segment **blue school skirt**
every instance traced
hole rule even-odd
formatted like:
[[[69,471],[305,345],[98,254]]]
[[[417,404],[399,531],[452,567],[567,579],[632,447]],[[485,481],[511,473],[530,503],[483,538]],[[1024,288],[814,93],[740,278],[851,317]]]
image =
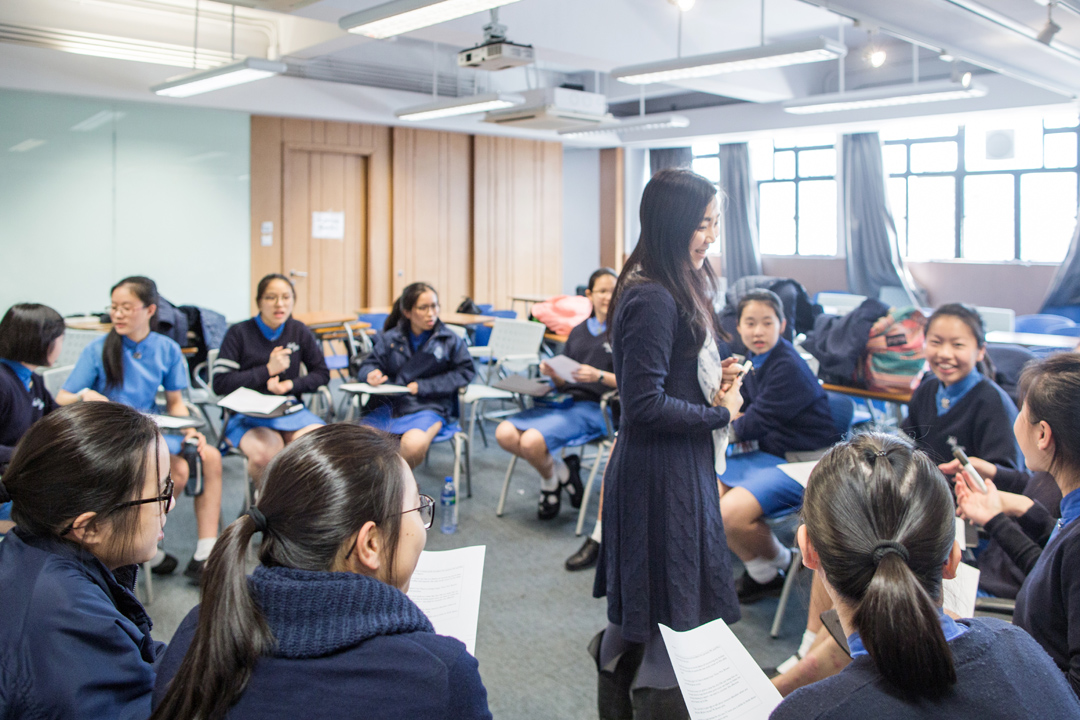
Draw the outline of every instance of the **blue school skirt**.
[[[449,424],[448,420],[433,410],[422,410],[396,418],[392,418],[392,411],[390,405],[384,405],[377,408],[362,418],[361,423],[392,434],[401,435],[410,430],[420,430],[425,432],[437,423],[442,423],[444,429]]]
[[[266,427],[279,432],[293,432],[312,425],[325,425],[324,421],[306,408],[279,417],[267,418],[256,417],[240,414],[234,414],[230,419],[223,434],[226,441],[233,447],[239,447],[240,441],[246,432],[257,427]]]
[[[750,492],[759,503],[765,516],[775,518],[790,514],[801,507],[804,487],[775,466],[786,462],[784,459],[762,451],[756,451],[727,458],[727,467],[720,479],[728,488],[741,487]]]
[[[584,443],[598,436],[606,435],[607,429],[599,403],[594,401],[576,400],[571,407],[565,409],[547,408],[533,408],[508,417],[507,421],[520,431],[535,429],[543,436],[549,452],[553,453],[567,445]]]

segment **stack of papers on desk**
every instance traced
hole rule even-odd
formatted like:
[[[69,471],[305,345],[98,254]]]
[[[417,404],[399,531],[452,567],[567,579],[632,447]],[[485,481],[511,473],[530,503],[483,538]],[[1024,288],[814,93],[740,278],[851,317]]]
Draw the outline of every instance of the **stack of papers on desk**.
[[[286,409],[292,401],[292,397],[286,396],[268,395],[246,388],[239,388],[217,402],[219,406],[240,414],[265,417],[275,417],[285,414]]]
[[[407,394],[410,392],[407,387],[399,385],[388,384],[388,383],[375,386],[370,385],[366,383],[347,383],[341,385],[340,388],[343,392],[368,394],[373,395],[384,395]]]

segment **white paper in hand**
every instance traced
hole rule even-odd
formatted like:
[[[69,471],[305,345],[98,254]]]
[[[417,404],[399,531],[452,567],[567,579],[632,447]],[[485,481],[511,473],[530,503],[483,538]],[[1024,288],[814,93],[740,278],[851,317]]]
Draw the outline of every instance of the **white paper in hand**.
[[[545,360],[545,362],[564,382],[571,383],[577,382],[573,376],[574,372],[581,367],[581,363],[568,357],[568,356],[561,354]]]
[[[280,409],[282,405],[291,400],[286,396],[268,395],[246,388],[239,388],[218,401],[218,405],[238,413],[256,415],[272,415]]]
[[[687,708],[692,720],[766,720],[782,699],[779,693],[722,619],[718,619],[689,631],[677,632],[661,624],[659,626]]]
[[[340,388],[343,392],[362,393],[373,395],[383,395],[406,394],[410,392],[408,388],[404,386],[389,384],[382,384],[377,386],[373,386],[366,383],[347,383],[341,385]]]
[[[159,428],[171,430],[180,430],[199,427],[204,423],[200,420],[190,417],[173,416],[167,415],[151,414],[150,416],[155,422]]]
[[[486,546],[481,545],[445,551],[426,551],[422,552],[412,577],[407,595],[427,616],[438,634],[454,637],[464,643],[471,654],[475,654],[475,644]]]
[[[962,618],[969,618],[974,616],[980,571],[969,565],[960,562],[955,579],[945,579],[942,584],[943,600],[943,607]]]
[[[819,461],[806,461],[808,462],[784,463],[776,466],[788,476],[793,479],[805,488],[807,487],[811,472],[817,465]]]

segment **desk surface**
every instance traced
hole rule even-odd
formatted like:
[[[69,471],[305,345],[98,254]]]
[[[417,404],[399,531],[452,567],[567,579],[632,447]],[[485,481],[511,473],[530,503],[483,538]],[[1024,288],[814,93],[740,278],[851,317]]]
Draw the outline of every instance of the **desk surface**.
[[[341,332],[344,325],[347,324],[354,332],[358,330],[365,330],[372,327],[370,323],[357,320],[353,320],[346,323],[342,323],[337,325],[320,325],[312,329],[317,336],[321,336]]]
[[[78,318],[69,318],[64,320],[67,328],[74,329],[92,331],[107,332],[111,330],[111,323],[103,323],[96,319]]]
[[[365,307],[359,308],[355,311],[358,315],[369,314],[390,314],[392,311],[392,306],[379,306],[377,307]]]
[[[991,331],[986,333],[986,341],[991,343],[1014,344],[1031,347],[1043,347],[1067,349],[1074,349],[1080,341],[1080,338],[1060,335],[1012,332],[1004,331]]]
[[[441,312],[439,317],[444,323],[463,326],[468,325],[489,323],[496,319],[492,316],[451,312]]]
[[[902,404],[906,404],[910,402],[911,394],[900,394],[888,393],[846,386],[823,383],[822,387],[826,390],[855,397],[880,400]]]
[[[519,301],[529,303],[536,303],[543,302],[555,296],[548,294],[514,294],[510,296],[512,301]]]
[[[568,335],[561,335],[554,333],[550,332],[546,332],[543,339],[550,341],[558,343],[566,343],[568,339]]]
[[[325,325],[339,325],[358,320],[354,314],[348,314],[344,312],[324,311],[314,311],[302,313],[294,313],[292,317],[310,327]]]

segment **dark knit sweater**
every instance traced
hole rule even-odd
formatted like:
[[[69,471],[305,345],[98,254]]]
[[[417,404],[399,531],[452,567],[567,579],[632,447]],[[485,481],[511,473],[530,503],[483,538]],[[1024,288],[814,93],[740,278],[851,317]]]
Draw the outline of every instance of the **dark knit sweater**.
[[[43,416],[58,407],[55,401],[46,389],[43,379],[38,375],[34,374],[31,387],[29,391],[13,370],[4,363],[0,363],[0,472],[9,463],[16,444],[29,427]]]
[[[909,414],[901,426],[936,463],[949,462],[954,458],[946,440],[952,435],[968,454],[1007,468],[1024,468],[1023,459],[1012,430],[1017,411],[1014,402],[991,380],[984,378],[942,415],[937,414],[936,397],[939,381],[935,376],[929,375],[923,379],[909,403]]]
[[[250,578],[250,585],[277,643],[271,655],[260,659],[242,696],[229,713],[230,720],[282,717],[325,717],[341,720],[348,718],[412,719],[491,719],[477,663],[459,640],[435,634],[427,616],[401,592],[375,579],[350,573],[314,572],[283,568],[258,566]],[[192,640],[198,619],[198,606],[183,620],[158,667],[158,680],[153,694],[157,707]]]
[[[290,317],[285,322],[281,336],[275,341],[267,340],[253,318],[236,324],[229,328],[222,343],[213,380],[213,390],[219,395],[226,395],[242,387],[268,394],[267,385],[270,376],[267,367],[272,350],[278,347],[292,347],[289,367],[277,377],[281,380],[293,380],[293,388],[289,394],[297,396],[315,391],[319,387],[328,383],[330,376],[321,347],[310,329],[302,323]],[[300,363],[305,365],[307,375],[300,377]]]
[[[1060,670],[1065,673],[1074,690],[1080,695],[1080,521],[1073,521],[1064,527],[1046,546],[1017,596],[1013,623],[1029,632],[1043,647]]]
[[[996,619],[976,618],[957,621],[969,629],[949,643],[958,681],[942,698],[935,700],[907,700],[882,677],[870,655],[861,655],[837,675],[796,690],[773,711],[769,720],[812,720],[866,718],[877,720],[940,720],[987,720],[991,718],[1039,718],[1043,720],[1062,720],[1080,718],[1080,704],[1046,653],[1022,630]]]

